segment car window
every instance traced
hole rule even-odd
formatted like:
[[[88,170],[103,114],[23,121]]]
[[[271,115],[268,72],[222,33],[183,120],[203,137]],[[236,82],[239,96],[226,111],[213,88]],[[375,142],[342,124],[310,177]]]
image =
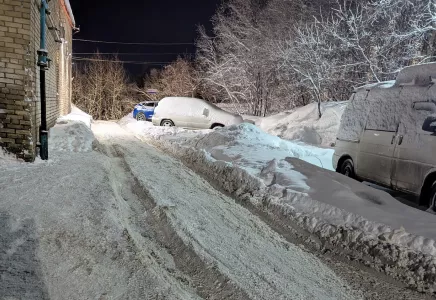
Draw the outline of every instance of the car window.
[[[144,106],[149,107],[154,107],[154,103],[145,103]]]

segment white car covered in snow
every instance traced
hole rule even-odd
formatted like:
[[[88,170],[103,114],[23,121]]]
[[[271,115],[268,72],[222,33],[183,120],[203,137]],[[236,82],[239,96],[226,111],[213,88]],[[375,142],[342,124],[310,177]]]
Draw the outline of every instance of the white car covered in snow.
[[[334,168],[339,172],[350,177],[368,181],[394,189],[420,196],[420,204],[429,206],[436,211],[436,84],[436,63],[432,63],[404,68],[394,81],[379,83],[358,88],[351,97],[350,102],[342,117],[341,124],[338,134],[334,157]]]
[[[159,101],[158,105],[155,109],[152,119],[153,125],[158,126],[174,126],[197,129],[212,129],[217,127],[221,127],[240,124],[244,121],[241,116],[227,112],[204,100],[195,98],[179,97],[168,97]]]

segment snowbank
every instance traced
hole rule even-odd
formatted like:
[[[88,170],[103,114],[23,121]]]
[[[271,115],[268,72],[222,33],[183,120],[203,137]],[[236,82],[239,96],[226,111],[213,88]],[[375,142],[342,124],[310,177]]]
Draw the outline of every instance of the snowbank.
[[[120,120],[119,123],[122,126],[126,127],[130,130],[132,131],[141,132],[146,128],[153,128],[153,124],[151,122],[143,121],[138,121],[134,118],[133,117],[133,112],[131,112]]]
[[[56,125],[49,130],[49,151],[62,152],[91,152],[96,143],[94,135],[91,129],[92,117],[73,105],[71,113],[62,117],[58,118]]]
[[[296,109],[289,112],[285,112],[256,120],[256,125],[268,133],[289,140],[296,140],[315,145],[319,145],[329,147],[336,141],[336,137],[339,127],[342,115],[346,107],[348,102],[332,102],[322,103],[322,117],[318,118],[318,111],[317,104],[313,103]],[[249,120],[253,120],[249,117],[245,118]]]
[[[293,142],[284,140],[275,136],[270,135],[264,132],[252,124],[245,123],[237,126],[233,126],[222,130],[217,130],[209,132],[202,132],[205,136],[194,143],[194,140],[186,140],[185,144],[207,151],[214,159],[221,160],[226,160],[230,157],[233,164],[244,166],[250,173],[255,174],[273,158],[277,160],[282,160],[288,157],[295,157],[323,168],[332,169],[332,156],[334,151],[330,149],[324,149],[312,146],[299,142]]]
[[[263,133],[251,124],[240,125],[206,132],[184,132],[173,129],[150,128],[134,131],[137,135],[170,152],[198,171],[215,180],[222,188],[254,206],[298,225],[316,236],[320,247],[362,261],[376,269],[398,278],[417,288],[432,287],[436,279],[436,220],[433,215],[415,209],[400,203],[385,192],[373,189],[334,172],[316,167],[327,165],[329,150],[286,141]],[[130,123],[130,128],[135,127],[135,123]]]
[[[8,152],[4,149],[0,147],[0,165],[10,164],[22,162],[22,160],[17,159],[17,157],[11,153]]]
[[[70,114],[58,118],[58,122],[61,121],[78,121],[83,122],[89,129],[91,126],[91,124],[93,120],[91,116],[78,108],[76,106],[72,105],[72,109]]]
[[[70,121],[64,120],[58,122],[54,127],[50,129],[49,136],[49,151],[70,152],[92,152],[95,139],[91,129],[86,126],[83,122],[77,121]]]

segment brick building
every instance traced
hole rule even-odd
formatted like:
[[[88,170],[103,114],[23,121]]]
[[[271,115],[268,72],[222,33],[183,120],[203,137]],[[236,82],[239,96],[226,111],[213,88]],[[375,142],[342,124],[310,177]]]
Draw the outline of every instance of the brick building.
[[[40,111],[41,107],[40,98],[39,67],[37,66],[38,58],[37,51],[40,47],[40,14],[41,0],[0,0],[0,146],[7,150],[28,161],[33,161],[36,155],[39,138],[39,128],[41,121]],[[53,126],[59,116],[68,114],[71,108],[72,52],[72,34],[75,24],[69,1],[65,0],[51,0],[49,4],[50,14],[47,18],[47,29],[46,40],[49,60],[51,59],[50,66],[46,73],[47,113],[47,121],[48,127]]]

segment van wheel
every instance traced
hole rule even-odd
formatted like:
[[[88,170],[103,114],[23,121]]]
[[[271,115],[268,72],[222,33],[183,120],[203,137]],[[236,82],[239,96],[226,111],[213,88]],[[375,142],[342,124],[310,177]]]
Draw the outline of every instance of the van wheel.
[[[170,120],[164,120],[161,122],[161,126],[170,127],[171,127],[175,126],[173,122]]]
[[[429,207],[434,211],[436,211],[436,180],[433,184],[429,194]]]
[[[350,178],[355,178],[354,164],[352,160],[351,159],[347,159],[345,160],[344,160],[340,168],[340,173]]]

